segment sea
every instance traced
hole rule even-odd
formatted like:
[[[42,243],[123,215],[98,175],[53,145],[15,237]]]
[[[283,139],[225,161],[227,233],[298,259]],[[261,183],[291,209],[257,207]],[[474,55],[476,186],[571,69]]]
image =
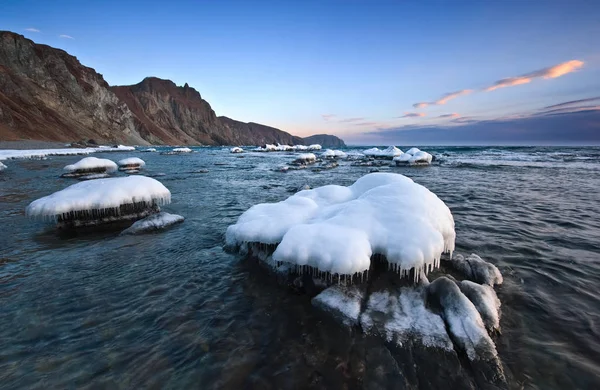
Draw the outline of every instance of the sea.
[[[307,185],[313,188],[329,184],[348,185],[373,170],[403,174],[430,189],[449,206],[455,218],[457,254],[475,253],[500,268],[505,282],[495,288],[501,303],[501,333],[493,337],[510,386],[516,389],[600,389],[600,147],[422,147],[437,158],[427,167],[353,166],[351,160],[341,160],[337,168],[318,171],[310,169],[282,172],[278,169],[294,159],[294,153],[231,153],[224,147],[197,147],[192,154],[176,155],[136,152],[97,153],[93,156],[116,160],[134,156],[146,160],[144,174],[161,181],[172,192],[172,203],[162,209],[185,217],[185,222],[159,233],[122,237],[117,230],[69,236],[57,233],[50,222],[26,218],[24,211],[28,203],[78,181],[59,177],[64,166],[78,161],[82,156],[50,156],[42,160],[7,160],[7,169],[0,172],[0,389],[70,388],[339,389],[369,388],[369,369],[386,356],[370,352],[385,350],[386,342],[326,320],[311,304],[310,297],[278,285],[261,267],[223,250],[225,230],[246,210],[257,203],[281,201]],[[434,357],[417,368],[435,373],[438,362]],[[392,377],[378,388],[398,388]],[[342,149],[347,152],[361,152],[362,147]]]

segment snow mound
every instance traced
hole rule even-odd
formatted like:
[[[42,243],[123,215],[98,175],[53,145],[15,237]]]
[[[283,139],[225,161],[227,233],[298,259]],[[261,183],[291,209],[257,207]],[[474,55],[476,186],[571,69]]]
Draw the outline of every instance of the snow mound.
[[[155,152],[158,150],[155,148],[148,148],[144,150],[141,151],[144,152]]]
[[[302,145],[294,145],[293,148],[294,151],[304,151],[308,150],[308,146]]]
[[[372,254],[383,255],[391,268],[403,276],[409,275],[410,270],[415,269],[414,276],[418,278],[419,270],[429,271],[438,266],[441,254],[454,251],[455,234],[453,217],[447,206],[432,192],[403,175],[388,173],[373,173],[364,176],[348,187],[330,185],[306,191],[301,191],[278,203],[255,205],[241,215],[236,224],[228,227],[226,235],[227,245],[242,248],[248,243],[279,244],[272,256],[275,261],[313,267],[319,271],[342,275],[352,275],[366,271],[370,268]]]
[[[138,234],[150,232],[164,229],[170,226],[184,221],[184,217],[174,214],[163,212],[161,212],[156,214],[149,216],[141,220],[137,221],[130,227],[122,232],[121,234],[125,235],[132,234]]]
[[[253,151],[260,152],[270,152],[275,151],[277,150],[277,146],[271,144],[267,144],[263,147],[258,147],[254,149],[253,150]]]
[[[383,150],[381,150],[376,147],[365,150],[363,153],[366,156],[372,157],[389,158],[394,158],[395,156],[399,156],[403,154],[403,152],[399,149],[394,146],[389,146],[389,147]]]
[[[0,164],[0,171],[1,171],[7,168],[6,164],[5,166],[1,161]]]
[[[32,217],[47,217],[58,219],[69,213],[93,214],[96,210],[100,213],[104,211],[120,214],[119,208],[124,205],[141,204],[149,206],[166,204],[170,203],[171,197],[170,191],[161,183],[154,179],[143,176],[129,176],[125,177],[92,180],[74,184],[60,191],[34,201],[27,206],[26,215]]]
[[[120,170],[129,169],[138,169],[145,166],[145,162],[141,159],[136,157],[133,157],[129,158],[123,159],[117,162],[118,165]]]
[[[315,162],[316,160],[316,156],[312,153],[304,153],[296,156],[295,160],[291,163],[296,164],[310,164]]]
[[[347,287],[333,286],[326,289],[312,299],[312,305],[322,310],[332,314],[336,318],[340,319],[343,324],[350,326],[358,325],[361,308],[364,292],[356,286]]]
[[[474,305],[480,314],[487,329],[494,331],[499,331],[500,329],[499,321],[500,317],[500,307],[501,303],[492,287],[488,285],[481,285],[468,280],[463,280],[458,285],[461,291]]]
[[[448,261],[450,266],[464,275],[464,277],[477,283],[482,284],[486,284],[492,286],[496,284],[503,284],[503,279],[502,275],[496,266],[483,260],[482,258],[475,254],[472,254],[465,258],[464,256],[458,254]]]
[[[65,166],[64,169],[67,173],[88,173],[92,172],[103,173],[111,173],[117,171],[117,164],[110,160],[106,159],[102,159],[94,157],[87,157],[80,160],[79,162]]]
[[[292,146],[286,145],[278,144],[276,148],[274,149],[277,151],[290,151],[294,150]]]
[[[234,147],[230,149],[230,153],[242,153],[245,151],[242,148],[238,147]]]
[[[179,147],[181,148],[176,148],[172,149],[172,152],[177,153],[190,153],[193,151],[189,148],[185,147]]]
[[[453,345],[447,333],[443,319],[438,315],[432,312],[425,307],[422,288],[413,288],[405,287],[395,291],[378,291],[371,294],[367,302],[365,311],[361,315],[360,322],[363,329],[367,334],[379,333],[389,342],[394,342],[401,346],[410,341],[417,340],[424,346],[432,348],[439,348],[449,351],[453,351]]]
[[[455,341],[466,353],[470,360],[482,359],[487,360],[496,358],[497,354],[495,345],[486,331],[484,324],[480,315],[473,303],[462,293],[456,283],[444,276],[438,278],[427,286],[427,293],[429,302],[440,308],[443,317]]]
[[[393,159],[397,165],[402,165],[406,164],[413,165],[429,165],[434,157],[430,154],[413,147],[406,152],[398,156]]]
[[[308,146],[308,150],[321,150],[322,148],[323,147],[319,144],[313,144]]]
[[[347,154],[339,150],[334,150],[328,149],[320,155],[324,158],[346,158],[347,156]]]
[[[91,174],[86,174],[79,176],[77,176],[77,179],[81,181],[98,179],[111,177],[110,176],[110,175],[106,173],[95,173]]]

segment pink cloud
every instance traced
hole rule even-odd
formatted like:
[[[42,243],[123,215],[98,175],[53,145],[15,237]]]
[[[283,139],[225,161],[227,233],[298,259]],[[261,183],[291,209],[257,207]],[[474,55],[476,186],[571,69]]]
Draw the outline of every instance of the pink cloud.
[[[458,97],[462,96],[467,95],[473,92],[472,90],[467,89],[444,94],[441,98],[435,101],[431,102],[420,102],[413,104],[413,107],[418,109],[421,108],[425,108],[431,105],[445,105],[449,101]]]
[[[439,115],[438,118],[452,118],[450,119],[460,118],[460,115],[457,113],[449,113],[451,114],[447,114]]]
[[[583,67],[584,62],[579,60],[572,60],[560,64],[538,70],[521,76],[505,78],[497,81],[490,87],[485,88],[485,91],[489,92],[497,89],[530,83],[533,79],[538,78],[548,79],[557,78],[576,71]]]
[[[404,115],[399,117],[400,118],[410,118],[425,117],[426,115],[425,113],[405,112],[405,114]]]
[[[356,117],[354,118],[350,118],[342,119],[337,122],[341,123],[349,123],[363,121],[367,118],[361,117]]]

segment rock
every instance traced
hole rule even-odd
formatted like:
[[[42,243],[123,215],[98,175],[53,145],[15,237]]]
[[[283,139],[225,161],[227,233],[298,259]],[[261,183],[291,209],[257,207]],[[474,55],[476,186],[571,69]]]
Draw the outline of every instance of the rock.
[[[317,135],[313,135],[308,137],[304,137],[303,140],[305,145],[318,144],[325,148],[345,148],[346,146],[343,140],[335,136],[326,134],[319,134]]]
[[[483,260],[482,258],[475,254],[472,254],[465,258],[464,256],[457,254],[445,262],[459,272],[467,279],[480,284],[487,284],[491,286],[498,284],[502,284],[503,280],[502,275],[496,266]]]
[[[130,235],[146,233],[161,230],[173,225],[184,221],[184,217],[174,214],[163,212],[159,212],[137,221],[130,227],[121,233],[123,235]]]
[[[344,286],[331,286],[312,299],[312,305],[321,310],[329,314],[343,324],[349,326],[357,326],[359,322],[359,318],[361,310],[361,305],[365,292],[365,287],[353,286],[346,287]]]

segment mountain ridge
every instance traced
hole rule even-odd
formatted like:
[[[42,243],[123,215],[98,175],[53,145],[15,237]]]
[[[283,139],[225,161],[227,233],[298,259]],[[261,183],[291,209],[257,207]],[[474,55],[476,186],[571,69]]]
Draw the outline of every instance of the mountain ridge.
[[[260,145],[268,143],[295,144],[315,143],[279,129],[252,122],[247,123],[215,114],[210,105],[197,90],[187,84],[178,87],[173,81],[154,77],[147,77],[137,84],[122,86],[110,86],[96,70],[81,64],[78,59],[63,50],[36,43],[22,35],[7,31],[0,31],[0,140],[30,139],[34,140],[68,142],[92,139],[97,142],[136,144],[209,145]],[[343,145],[343,141],[333,135],[326,139],[332,146]]]

